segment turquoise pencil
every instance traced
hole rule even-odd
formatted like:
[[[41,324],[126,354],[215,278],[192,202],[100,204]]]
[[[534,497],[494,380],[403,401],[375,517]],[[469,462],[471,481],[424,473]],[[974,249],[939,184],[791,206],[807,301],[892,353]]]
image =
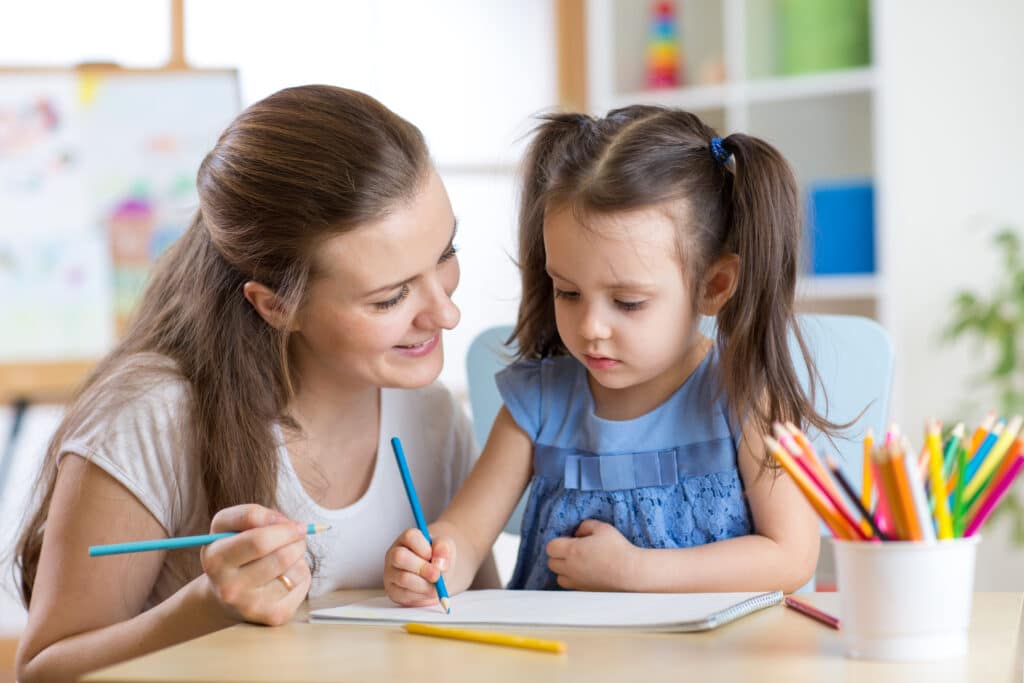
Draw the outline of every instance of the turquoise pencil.
[[[206,545],[218,540],[235,535],[240,532],[223,532],[211,534],[158,539],[93,546],[89,547],[89,556],[104,556],[128,553],[176,549]],[[328,530],[330,525],[312,524],[307,525],[307,534],[315,534]]]
[[[391,437],[391,443],[411,507],[418,528],[426,539],[428,543],[432,543],[409,469],[399,437]],[[450,614],[450,600],[443,577],[440,577],[435,585],[439,600],[446,613]]]

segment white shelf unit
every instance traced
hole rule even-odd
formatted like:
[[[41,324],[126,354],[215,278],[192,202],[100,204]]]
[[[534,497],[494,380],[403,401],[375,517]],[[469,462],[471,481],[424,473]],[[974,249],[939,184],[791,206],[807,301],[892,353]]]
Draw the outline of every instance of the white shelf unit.
[[[589,109],[598,115],[617,107],[638,103],[672,106],[695,112],[725,135],[737,130],[762,137],[780,149],[793,166],[802,189],[816,183],[875,178],[877,73],[872,65],[845,70],[789,76],[776,75],[777,36],[774,0],[677,0],[677,28],[685,54],[685,86],[668,89],[644,89],[644,62],[652,2],[632,0],[587,0],[587,50]],[[876,273],[861,275],[804,275],[797,290],[800,310],[819,312],[842,312],[881,317],[882,275],[877,250],[881,228],[876,215]]]

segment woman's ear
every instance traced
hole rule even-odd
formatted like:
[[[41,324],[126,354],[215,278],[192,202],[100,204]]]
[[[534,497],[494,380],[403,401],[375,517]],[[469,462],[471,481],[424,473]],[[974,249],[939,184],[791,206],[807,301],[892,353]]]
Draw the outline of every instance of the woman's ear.
[[[259,315],[270,325],[278,330],[285,330],[289,325],[289,317],[288,312],[278,295],[265,285],[254,281],[248,281],[243,286],[243,294]]]
[[[701,288],[702,291],[698,308],[701,314],[708,316],[716,316],[735,292],[738,282],[740,259],[737,254],[728,254],[719,258],[709,267]]]

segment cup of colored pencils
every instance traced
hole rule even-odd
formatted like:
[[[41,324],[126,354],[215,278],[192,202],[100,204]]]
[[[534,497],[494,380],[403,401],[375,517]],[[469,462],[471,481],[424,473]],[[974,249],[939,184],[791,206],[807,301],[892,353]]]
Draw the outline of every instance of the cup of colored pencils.
[[[764,443],[773,457],[792,479],[831,532],[835,553],[843,638],[848,656],[875,659],[934,659],[963,656],[966,652],[978,532],[1007,494],[1024,465],[1024,441],[1021,417],[1003,420],[990,413],[970,435],[960,423],[943,436],[938,421],[928,420],[922,449],[916,450],[894,424],[877,444],[870,429],[863,442],[862,485],[859,492],[831,457],[820,458],[809,438],[793,424],[776,424]]]

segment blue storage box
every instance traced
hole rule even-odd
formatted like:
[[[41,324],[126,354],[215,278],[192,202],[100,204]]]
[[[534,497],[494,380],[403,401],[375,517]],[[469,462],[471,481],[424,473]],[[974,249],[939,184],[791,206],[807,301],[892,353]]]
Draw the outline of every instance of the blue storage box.
[[[873,184],[869,181],[852,181],[839,183],[816,184],[809,187],[807,205],[807,234],[810,257],[810,272],[814,275],[875,273],[874,226],[874,199]]]

